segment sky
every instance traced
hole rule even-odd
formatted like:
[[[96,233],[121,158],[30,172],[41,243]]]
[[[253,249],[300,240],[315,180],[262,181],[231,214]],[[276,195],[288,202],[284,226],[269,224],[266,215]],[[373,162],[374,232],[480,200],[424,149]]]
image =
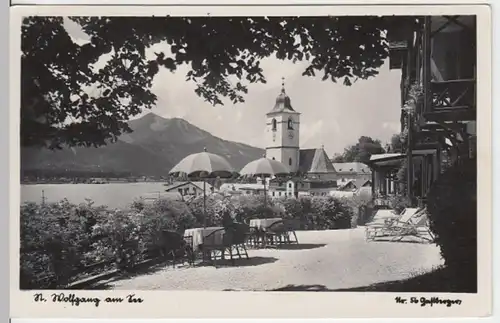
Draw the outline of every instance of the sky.
[[[399,70],[390,70],[387,62],[380,68],[378,76],[365,80],[359,80],[349,87],[343,85],[341,80],[337,83],[321,80],[321,74],[317,77],[301,76],[308,62],[295,63],[268,58],[260,61],[267,84],[249,84],[244,103],[233,104],[228,102],[223,106],[212,106],[194,93],[195,83],[185,81],[185,76],[189,69],[185,66],[181,66],[173,73],[163,68],[154,78],[152,90],[158,97],[156,105],[153,109],[144,111],[143,115],[152,112],[163,117],[170,118],[175,117],[182,118],[220,138],[264,148],[265,142],[266,113],[273,108],[275,101],[281,90],[282,78],[285,78],[285,89],[291,100],[292,107],[300,114],[300,148],[318,148],[323,145],[329,156],[343,152],[344,148],[355,143],[360,136],[368,136],[380,140],[383,144],[389,142],[392,135],[400,131],[400,80],[401,74]],[[88,38],[77,25],[67,19],[64,26],[75,42],[84,43]],[[168,44],[157,44],[148,51],[149,55],[162,49],[169,53]]]

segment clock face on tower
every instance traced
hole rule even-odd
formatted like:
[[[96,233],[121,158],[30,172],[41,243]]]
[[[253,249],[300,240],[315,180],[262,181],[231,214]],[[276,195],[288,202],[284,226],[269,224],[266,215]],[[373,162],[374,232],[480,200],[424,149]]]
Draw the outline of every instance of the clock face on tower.
[[[293,131],[289,131],[288,136],[290,139],[293,139],[294,135]]]

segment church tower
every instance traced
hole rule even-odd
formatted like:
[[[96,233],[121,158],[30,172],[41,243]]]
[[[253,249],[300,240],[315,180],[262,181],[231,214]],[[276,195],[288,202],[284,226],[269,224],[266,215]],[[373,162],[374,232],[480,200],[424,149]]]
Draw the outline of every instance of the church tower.
[[[267,115],[267,120],[266,131],[267,135],[266,152],[266,158],[273,159],[279,161],[288,166],[291,172],[297,172],[299,167],[300,135],[300,113],[296,112],[292,107],[290,97],[286,94],[283,80],[281,92],[278,96],[274,107]]]

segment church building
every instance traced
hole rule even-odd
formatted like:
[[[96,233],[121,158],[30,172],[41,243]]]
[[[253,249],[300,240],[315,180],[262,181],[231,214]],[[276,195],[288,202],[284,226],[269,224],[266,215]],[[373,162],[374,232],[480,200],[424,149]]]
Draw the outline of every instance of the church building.
[[[322,189],[331,188],[332,189],[336,188],[336,171],[323,147],[319,148],[305,149],[300,149],[300,113],[293,109],[290,98],[286,93],[283,82],[281,92],[276,99],[275,105],[271,111],[267,113],[266,131],[267,135],[266,152],[267,158],[279,161],[289,167],[291,174],[304,181],[311,182],[321,182]],[[310,190],[312,185],[302,185],[302,183],[297,183],[296,187],[307,186]]]

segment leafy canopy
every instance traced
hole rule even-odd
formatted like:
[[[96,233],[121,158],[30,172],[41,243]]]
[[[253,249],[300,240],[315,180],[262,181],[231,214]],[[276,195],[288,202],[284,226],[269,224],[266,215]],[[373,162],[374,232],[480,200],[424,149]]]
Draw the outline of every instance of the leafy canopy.
[[[392,19],[374,16],[352,17],[168,17],[70,17],[89,37],[89,42],[82,45],[75,43],[64,26],[64,17],[26,17],[22,25],[22,56],[21,145],[26,146],[41,146],[53,149],[65,146],[100,146],[117,139],[121,133],[131,131],[126,122],[144,109],[153,108],[157,99],[151,88],[154,77],[162,67],[174,72],[182,63],[191,66],[185,80],[197,83],[195,93],[213,105],[221,105],[226,98],[234,103],[243,102],[250,83],[266,83],[260,61],[264,58],[274,56],[278,59],[296,61],[306,60],[310,63],[302,75],[313,76],[321,72],[323,80],[337,81],[341,78],[346,86],[357,80],[375,76],[388,54],[388,46],[384,34]],[[148,58],[147,51],[153,45],[164,42],[170,45],[170,52],[155,52],[153,58]]]
[[[380,140],[375,140],[370,137],[365,136],[361,136],[356,144],[347,147],[341,155],[339,154],[335,155],[332,160],[334,162],[358,162],[367,163],[370,159],[371,155],[384,153],[385,151],[381,144]]]

